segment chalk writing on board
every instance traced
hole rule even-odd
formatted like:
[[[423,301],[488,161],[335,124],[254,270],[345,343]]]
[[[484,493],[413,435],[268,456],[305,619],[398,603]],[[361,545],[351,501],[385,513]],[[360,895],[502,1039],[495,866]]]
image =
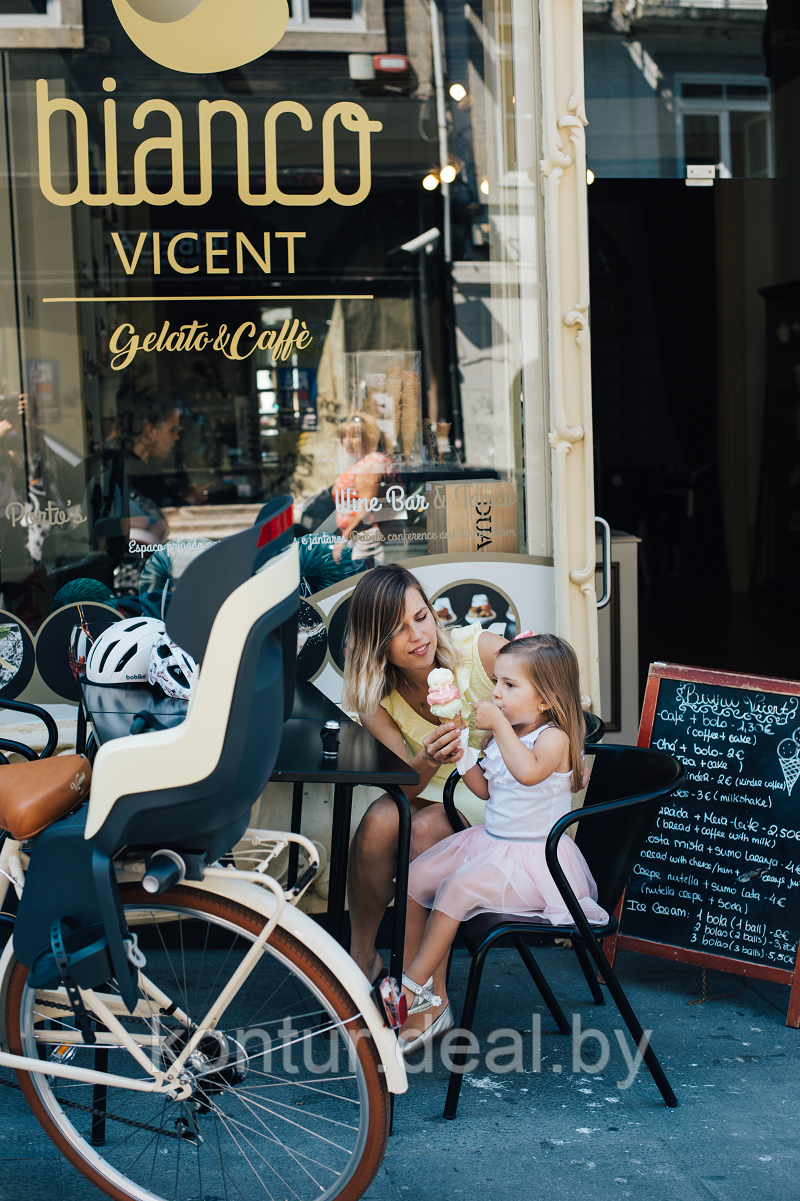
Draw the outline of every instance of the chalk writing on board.
[[[790,799],[800,776],[800,698],[662,678],[649,745],[671,753],[686,765],[686,786],[676,791],[662,808],[630,879],[622,924],[626,935],[793,969],[800,926],[800,800]]]
[[[777,751],[787,790],[790,796],[800,774],[800,727],[792,733],[792,738],[783,739],[778,745]]]

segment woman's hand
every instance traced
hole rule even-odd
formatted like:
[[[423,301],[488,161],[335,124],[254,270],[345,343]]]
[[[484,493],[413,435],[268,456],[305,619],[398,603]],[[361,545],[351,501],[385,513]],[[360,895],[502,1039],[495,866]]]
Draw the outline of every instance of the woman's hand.
[[[459,742],[461,730],[452,723],[445,723],[429,734],[423,740],[423,746],[425,753],[438,765],[455,763],[462,757],[463,753]]]

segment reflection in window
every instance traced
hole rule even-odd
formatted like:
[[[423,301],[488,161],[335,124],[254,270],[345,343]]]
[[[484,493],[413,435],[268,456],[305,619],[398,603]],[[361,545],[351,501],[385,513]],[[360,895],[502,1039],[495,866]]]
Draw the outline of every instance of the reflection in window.
[[[588,115],[587,150],[589,166],[597,178],[685,178],[687,166],[713,165],[716,178],[766,178],[774,175],[771,86],[764,54],[765,0],[737,0],[735,4],[703,5],[702,20],[688,19],[688,6],[675,0],[621,6],[584,0],[586,102]]]
[[[290,0],[290,15],[289,28],[307,27],[312,28],[327,28],[334,30],[343,22],[348,22],[350,28],[363,27],[363,17],[361,0]],[[325,27],[316,23],[325,21]]]

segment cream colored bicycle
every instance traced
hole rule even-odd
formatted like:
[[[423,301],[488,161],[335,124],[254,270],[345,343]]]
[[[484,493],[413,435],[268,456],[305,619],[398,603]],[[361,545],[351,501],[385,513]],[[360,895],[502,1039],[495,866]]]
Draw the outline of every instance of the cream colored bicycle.
[[[183,725],[112,741],[97,752],[89,800],[26,841],[6,833],[0,852],[0,889],[15,889],[19,907],[13,935],[0,960],[0,994],[6,1020],[0,1067],[10,1068],[43,1129],[69,1161],[109,1197],[142,1201],[356,1199],[365,1191],[382,1161],[390,1124],[390,1093],[404,1092],[407,1079],[384,1008],[348,954],[296,904],[320,864],[316,846],[302,836],[246,828],[250,805],[269,776],[281,727],[273,718],[283,695],[298,581],[297,553],[276,523],[275,502],[254,528],[207,551],[181,579],[168,621],[202,665]],[[205,624],[178,602],[225,568],[227,592]],[[291,842],[299,843],[306,863],[294,887],[286,888],[270,873]],[[25,803],[6,821],[14,829]]]

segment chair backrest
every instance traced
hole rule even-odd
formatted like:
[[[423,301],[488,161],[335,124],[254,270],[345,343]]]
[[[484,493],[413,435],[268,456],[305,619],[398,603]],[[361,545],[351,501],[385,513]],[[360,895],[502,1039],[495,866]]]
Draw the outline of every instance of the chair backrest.
[[[283,722],[290,714],[294,696],[294,666],[296,658],[296,619],[299,596],[299,563],[296,545],[291,540],[291,498],[282,498],[283,509],[269,514],[256,526],[211,548],[189,566],[177,586],[166,624],[171,636],[202,662],[184,723],[172,729],[119,739],[102,746],[95,761],[86,833],[107,856],[126,846],[144,849],[166,847],[216,858],[230,848],[246,827],[251,807],[268,781],[279,747]],[[217,576],[223,568],[232,574],[221,581]]]
[[[610,914],[617,904],[664,801],[680,777],[681,765],[666,753],[650,749],[620,745],[600,745],[590,748],[595,759],[583,806],[584,811],[609,802],[655,793],[654,799],[637,806],[583,820],[578,824],[575,842],[585,857],[597,885],[599,902]]]
[[[605,724],[600,717],[584,710],[585,742],[586,747],[600,743],[605,735],[606,731]]]

